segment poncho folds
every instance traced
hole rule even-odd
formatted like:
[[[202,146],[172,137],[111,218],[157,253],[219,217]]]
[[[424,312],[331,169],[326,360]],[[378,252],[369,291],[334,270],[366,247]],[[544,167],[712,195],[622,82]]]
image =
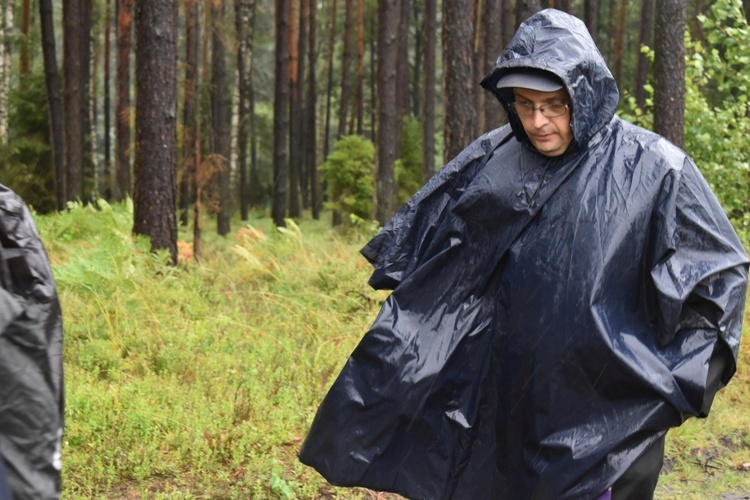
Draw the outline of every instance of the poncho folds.
[[[664,139],[615,117],[618,95],[614,81],[582,22],[559,11],[546,10],[530,18],[519,30],[484,83],[507,109],[513,93],[493,86],[509,67],[535,67],[556,73],[571,96],[571,125],[575,141],[563,156],[548,159],[534,150],[513,114],[509,125],[479,138],[430,180],[361,252],[376,266],[370,284],[393,289],[369,332],[354,351],[320,407],[299,456],[334,484],[363,486],[422,499],[526,499],[593,498],[607,489],[650,445],[690,416],[706,416],[716,390],[727,382],[735,371],[747,277],[747,256],[719,204],[690,157]]]
[[[30,212],[23,200],[5,186],[0,185],[0,460],[4,461],[4,467],[0,467],[0,476],[7,476],[0,479],[0,499],[5,481],[14,499],[55,499],[60,497],[61,450],[63,426],[64,402],[62,344],[62,315],[50,264]]]

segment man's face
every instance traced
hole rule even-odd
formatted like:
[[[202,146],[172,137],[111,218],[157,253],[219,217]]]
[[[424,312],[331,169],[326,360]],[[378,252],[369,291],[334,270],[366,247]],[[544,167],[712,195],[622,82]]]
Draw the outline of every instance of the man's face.
[[[567,108],[562,115],[554,117],[544,116],[538,107],[553,104],[565,104],[569,103],[568,94],[564,88],[554,92],[544,92],[521,88],[514,88],[514,92],[518,111],[518,115],[526,133],[532,143],[541,154],[552,157],[562,155],[567,149],[573,139],[570,123],[570,112]]]

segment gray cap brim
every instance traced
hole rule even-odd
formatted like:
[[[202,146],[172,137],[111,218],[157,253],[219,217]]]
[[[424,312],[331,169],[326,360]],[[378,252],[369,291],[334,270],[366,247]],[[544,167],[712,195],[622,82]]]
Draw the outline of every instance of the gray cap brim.
[[[522,88],[545,92],[553,92],[563,88],[562,81],[556,76],[548,71],[532,69],[513,69],[501,77],[496,85],[498,89],[503,88]]]

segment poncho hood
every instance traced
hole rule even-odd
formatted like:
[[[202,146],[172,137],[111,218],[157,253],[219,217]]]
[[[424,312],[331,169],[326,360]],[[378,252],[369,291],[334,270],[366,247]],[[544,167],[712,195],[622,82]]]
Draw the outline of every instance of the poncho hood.
[[[512,89],[500,89],[496,87],[498,80],[509,71],[519,68],[533,68],[548,71],[560,78],[571,99],[571,127],[575,141],[570,150],[583,146],[612,119],[618,106],[619,94],[615,80],[582,21],[563,12],[553,9],[546,9],[531,17],[520,26],[512,40],[498,59],[495,67],[480,84],[495,95],[505,109],[514,132],[519,141],[531,145],[516,115],[510,111],[509,105],[514,99]]]

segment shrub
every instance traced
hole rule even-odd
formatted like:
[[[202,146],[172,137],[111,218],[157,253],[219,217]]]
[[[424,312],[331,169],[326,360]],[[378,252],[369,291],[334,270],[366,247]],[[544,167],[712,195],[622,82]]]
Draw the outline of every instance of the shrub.
[[[334,149],[320,169],[323,180],[327,183],[330,200],[325,204],[326,208],[339,212],[344,216],[344,220],[348,220],[351,214],[363,219],[371,219],[373,211],[373,194],[375,163],[375,149],[372,142],[360,136],[354,135],[341,137],[336,143]]]

